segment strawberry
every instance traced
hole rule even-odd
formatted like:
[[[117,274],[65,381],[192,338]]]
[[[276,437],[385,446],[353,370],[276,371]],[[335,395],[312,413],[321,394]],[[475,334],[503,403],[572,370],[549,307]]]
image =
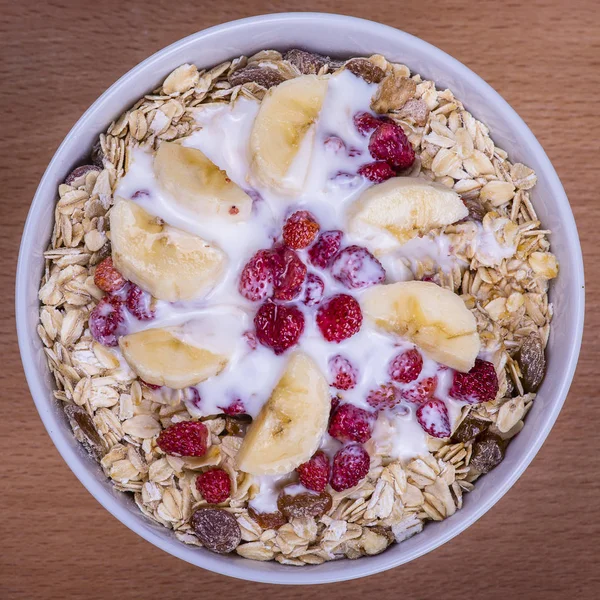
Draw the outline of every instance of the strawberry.
[[[449,394],[453,398],[473,404],[490,401],[495,399],[499,388],[499,384],[494,365],[490,362],[476,359],[473,368],[467,373],[455,372]]]
[[[320,493],[324,491],[329,481],[331,473],[331,468],[329,460],[326,454],[321,451],[317,451],[307,462],[302,464],[296,469],[299,475],[300,483],[306,488]]]
[[[431,398],[419,406],[416,412],[417,420],[426,433],[437,438],[445,438],[451,436],[451,431],[448,413],[447,409],[443,401],[435,398]]]
[[[109,293],[113,293],[123,288],[127,282],[127,281],[116,268],[115,268],[111,257],[108,257],[98,264],[94,273],[94,282],[97,287],[103,291]]]
[[[272,250],[259,250],[243,268],[239,284],[239,291],[242,296],[252,301],[259,301],[271,296],[274,290],[275,272],[275,264]]]
[[[328,266],[330,261],[340,248],[343,233],[339,229],[322,232],[313,245],[308,251],[310,261],[312,265],[324,269]]]
[[[167,454],[178,456],[202,456],[206,453],[209,434],[207,427],[202,422],[196,421],[186,421],[172,425],[161,432],[157,439],[157,445]]]
[[[283,241],[289,248],[296,249],[302,249],[308,247],[315,239],[320,229],[316,219],[308,211],[302,210],[293,213],[286,221],[283,228]]]
[[[336,255],[331,264],[330,269],[332,276],[346,287],[352,289],[362,289],[376,284],[382,282],[385,278],[385,270],[379,261],[365,248],[361,246],[353,245],[345,248]]]
[[[211,504],[218,504],[223,502],[229,498],[231,489],[231,482],[228,473],[222,469],[218,468],[213,468],[199,475],[196,479],[196,487],[206,501]]]
[[[403,399],[409,402],[420,404],[433,397],[438,384],[437,376],[425,378],[418,381],[409,387],[401,390],[401,395]]]
[[[353,388],[356,386],[358,373],[356,369],[348,359],[343,356],[338,354],[330,358],[328,362],[329,368],[331,375],[332,381],[330,385],[340,390],[348,390]]]
[[[385,117],[379,118],[371,113],[363,112],[359,112],[354,115],[353,120],[355,126],[360,133],[365,137],[380,126],[382,122],[390,120]]]
[[[130,284],[125,301],[127,308],[138,320],[145,321],[153,320],[155,317],[154,301],[151,295],[143,290],[135,284]]]
[[[359,303],[353,297],[345,294],[340,294],[335,296],[331,297],[321,304],[317,312],[316,321],[319,328],[322,334],[327,341],[338,343],[356,334],[360,329],[363,318]]]
[[[319,304],[323,298],[325,285],[322,279],[314,273],[309,273],[307,276],[305,285],[304,294],[302,301],[306,306],[313,306]]]
[[[113,347],[118,345],[118,333],[125,317],[125,313],[123,304],[121,300],[115,297],[105,296],[99,302],[89,315],[89,328],[93,338],[103,345],[109,347]]]
[[[369,150],[372,156],[377,160],[383,160],[390,164],[390,166],[400,169],[408,168],[412,165],[415,159],[415,155],[414,150],[406,135],[401,127],[394,122],[380,124],[371,136],[369,143]]]
[[[296,344],[304,329],[304,314],[296,307],[276,304],[270,300],[261,305],[255,316],[254,321],[258,341],[262,344],[272,349],[276,354],[280,354]]]
[[[368,473],[370,466],[370,457],[362,445],[356,443],[352,443],[339,450],[334,457],[332,471],[331,487],[338,492],[352,487],[358,484]]]
[[[401,383],[409,383],[417,379],[421,372],[423,365],[423,360],[419,351],[413,348],[396,355],[392,360],[389,366],[389,374],[392,380]]]
[[[393,384],[384,384],[370,391],[366,399],[367,403],[374,408],[378,410],[382,410],[388,408],[392,408],[398,404],[401,400],[401,396],[399,391]]]
[[[374,419],[374,415],[367,411],[351,404],[341,404],[335,411],[331,418],[328,431],[331,436],[341,441],[354,441],[363,443],[369,440],[371,436]]]
[[[375,183],[381,183],[397,175],[392,167],[386,161],[376,161],[362,165],[358,170],[359,174],[364,177]]]
[[[273,262],[274,266],[274,288],[273,297],[278,300],[288,301],[297,297],[300,293],[306,277],[307,271],[306,265],[302,262],[297,254],[292,250],[282,245],[273,248],[274,257]]]

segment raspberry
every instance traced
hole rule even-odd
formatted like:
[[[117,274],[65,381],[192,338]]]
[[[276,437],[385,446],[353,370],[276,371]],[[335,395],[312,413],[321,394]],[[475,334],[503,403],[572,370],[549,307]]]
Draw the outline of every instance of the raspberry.
[[[340,390],[348,390],[356,387],[358,372],[348,359],[339,354],[330,358],[328,362],[330,372],[333,380],[330,385]]]
[[[310,490],[321,492],[325,489],[329,481],[331,473],[331,467],[327,455],[321,451],[317,451],[309,461],[300,465],[297,469],[299,476],[300,483]]]
[[[390,409],[397,405],[401,400],[400,392],[396,387],[391,384],[384,384],[370,391],[366,399],[367,403],[374,408],[380,410],[388,408]]]
[[[115,268],[111,257],[108,257],[97,265],[94,275],[94,282],[97,287],[103,291],[109,293],[115,292],[123,288],[127,281],[116,268]]]
[[[293,213],[287,220],[283,227],[283,241],[289,248],[296,249],[302,249],[308,247],[315,239],[320,229],[318,224],[314,217],[307,211],[303,210]]]
[[[102,298],[95,308],[91,312],[89,318],[89,327],[93,338],[103,345],[110,347],[118,345],[117,335],[119,327],[123,322],[125,316],[123,304],[119,299],[106,296]]]
[[[272,295],[274,290],[275,272],[275,268],[272,250],[259,250],[250,260],[245,266],[240,277],[239,288],[240,294],[247,299],[253,301],[258,301],[266,298]]]
[[[125,302],[128,310],[139,320],[144,321],[153,320],[155,316],[154,304],[152,296],[148,293],[144,291],[135,284],[131,284],[128,290]]]
[[[223,502],[230,496],[231,484],[228,473],[222,469],[215,468],[200,474],[196,479],[196,487],[206,501],[211,504],[218,504]]]
[[[417,382],[409,388],[406,388],[401,391],[401,395],[404,400],[417,404],[421,404],[431,398],[432,398],[437,386],[438,381],[436,376],[425,378]]]
[[[175,424],[162,431],[157,440],[157,445],[167,454],[178,456],[202,456],[206,453],[209,434],[207,427],[201,422],[197,421],[188,421]]]
[[[397,355],[393,358],[389,366],[389,374],[392,380],[401,383],[409,383],[417,379],[422,371],[423,361],[421,354],[417,350],[413,348]]]
[[[243,414],[246,414],[247,411],[243,402],[241,399],[236,399],[226,407],[218,406],[219,409],[225,414],[232,416]]]
[[[416,414],[417,420],[421,426],[431,437],[444,438],[451,436],[451,431],[448,413],[446,406],[440,399],[432,398],[417,408]]]
[[[362,165],[358,170],[359,174],[364,177],[375,183],[381,183],[395,176],[396,173],[392,167],[385,161],[376,161]]]
[[[369,150],[372,156],[378,160],[383,160],[387,162],[393,167],[401,169],[407,168],[411,166],[415,159],[415,154],[413,148],[399,124],[391,123],[382,123],[374,132],[371,136],[369,143]]]
[[[256,331],[256,335],[261,344],[273,349],[276,354],[280,354],[296,344],[304,329],[304,316],[298,308],[293,306],[278,305],[268,300],[260,307],[255,316],[254,321]]]
[[[498,392],[499,387],[498,380],[494,366],[491,362],[476,359],[473,368],[467,373],[455,372],[452,385],[449,391],[449,395],[453,398],[473,404],[494,400]]]
[[[370,133],[379,127],[383,122],[389,120],[386,118],[381,119],[369,113],[365,112],[359,112],[354,115],[353,120],[355,126],[360,133],[365,137]]]
[[[370,465],[370,456],[360,444],[349,444],[338,451],[334,457],[332,472],[331,486],[334,490],[339,492],[355,486],[367,475]]]
[[[372,413],[348,403],[339,406],[334,413],[330,421],[328,432],[333,437],[341,441],[353,441],[363,443],[369,440],[371,436],[374,417]]]
[[[307,269],[305,265],[294,251],[284,246],[280,246],[273,249],[274,254],[275,274],[275,287],[273,295],[275,299],[287,301],[291,300],[299,295],[306,277]]]
[[[324,231],[318,238],[312,247],[308,251],[309,258],[312,265],[323,269],[327,267],[331,259],[338,251],[340,247],[343,235],[342,231],[336,230]]]
[[[313,306],[318,304],[321,302],[324,292],[325,285],[322,279],[314,273],[309,273],[306,280],[303,302],[306,306]]]
[[[316,321],[319,328],[322,334],[327,341],[338,343],[346,339],[351,337],[359,331],[363,320],[361,309],[357,301],[351,296],[344,294],[339,294],[330,298],[320,306],[317,312]]]
[[[352,289],[362,289],[381,282],[385,277],[385,270],[379,261],[365,248],[360,246],[353,245],[347,247],[339,252],[333,260],[330,269],[332,276],[346,287]]]

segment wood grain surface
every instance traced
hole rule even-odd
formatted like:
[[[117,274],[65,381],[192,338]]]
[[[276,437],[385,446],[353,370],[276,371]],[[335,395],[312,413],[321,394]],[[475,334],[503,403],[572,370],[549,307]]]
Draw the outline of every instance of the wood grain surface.
[[[175,598],[196,597],[235,600],[249,596],[267,599],[314,598],[479,598],[490,600],[509,598],[585,599],[600,598],[598,558],[600,543],[600,502],[598,432],[600,428],[600,355],[599,316],[600,215],[599,182],[600,10],[597,0],[511,1],[462,0],[296,1],[262,0],[163,2],[147,0],[60,1],[0,0],[0,145],[1,167],[0,226],[1,352],[0,451],[2,460],[0,598]],[[200,570],[160,551],[121,525],[92,498],[62,461],[41,424],[25,382],[18,353],[14,321],[14,276],[20,235],[35,188],[57,146],[85,109],[114,81],[141,60],[178,39],[214,24],[257,14],[292,10],[337,12],[374,19],[410,32],[440,47],[470,67],[498,90],[527,122],[548,153],[565,186],[577,220],[586,263],[587,292],[587,323],[579,368],[565,408],[537,458],[513,488],[489,513],[451,542],[415,562],[363,580],[324,586],[288,588],[241,582]]]

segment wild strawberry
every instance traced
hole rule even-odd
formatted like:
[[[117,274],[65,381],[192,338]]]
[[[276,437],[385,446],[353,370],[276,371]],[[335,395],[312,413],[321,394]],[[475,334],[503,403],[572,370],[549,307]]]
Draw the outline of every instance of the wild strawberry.
[[[360,444],[353,443],[345,446],[336,453],[333,461],[331,486],[334,490],[339,492],[357,485],[368,473],[370,466],[370,456]]]
[[[336,136],[328,136],[324,141],[324,145],[326,149],[336,154],[340,152],[346,148],[346,146],[342,139]]]
[[[392,167],[386,161],[376,161],[362,165],[358,170],[359,174],[364,177],[375,183],[381,183],[397,175]]]
[[[277,305],[271,301],[267,301],[260,307],[255,316],[254,321],[256,331],[256,335],[260,343],[272,349],[276,354],[280,354],[296,344],[304,329],[304,315],[296,306]]]
[[[423,429],[430,435],[437,438],[445,438],[451,436],[451,431],[448,413],[446,406],[440,399],[432,398],[419,406],[416,412],[416,416],[417,420]]]
[[[94,275],[94,282],[97,287],[103,291],[109,293],[113,293],[123,288],[127,281],[116,268],[115,268],[111,257],[107,257],[97,265]]]
[[[218,406],[219,409],[225,414],[232,416],[243,414],[246,414],[246,409],[244,403],[240,398],[236,399],[226,407]]]
[[[321,451],[317,451],[307,462],[302,464],[296,469],[299,475],[299,479],[301,484],[308,489],[318,492],[323,492],[329,481],[331,473],[331,468],[329,460],[326,454]]]
[[[323,297],[325,285],[322,279],[314,273],[310,273],[307,275],[303,299],[302,302],[307,306],[313,306],[319,304]]]
[[[328,431],[331,436],[341,441],[354,441],[363,443],[369,440],[371,436],[374,419],[374,415],[367,411],[351,404],[342,404],[336,410],[331,418]]]
[[[437,376],[432,376],[434,377],[425,378],[418,381],[411,386],[403,389],[401,391],[402,398],[407,401],[412,403],[421,404],[429,399],[433,397],[438,384]]]
[[[370,113],[364,112],[359,112],[354,115],[353,120],[355,126],[360,133],[365,137],[370,133],[376,129],[381,125],[382,121],[381,119]]]
[[[308,247],[315,239],[320,229],[318,224],[314,217],[308,211],[302,210],[293,213],[286,221],[283,227],[283,241],[289,248],[296,249],[302,249]]]
[[[366,399],[368,404],[377,410],[390,409],[397,405],[401,400],[401,396],[399,391],[393,384],[384,384],[370,391]]]
[[[218,468],[213,468],[199,475],[196,479],[196,487],[206,501],[211,504],[218,504],[223,502],[229,498],[231,489],[231,482],[228,473],[222,469]]]
[[[92,337],[104,346],[112,347],[118,345],[118,334],[119,326],[123,323],[125,316],[123,304],[119,299],[110,296],[106,296],[101,299],[97,305],[91,312],[89,318],[89,326]]]
[[[321,234],[313,245],[308,251],[309,259],[312,265],[324,269],[328,266],[329,262],[338,251],[340,247],[343,235],[342,231],[336,230],[322,232]]]
[[[405,351],[395,356],[392,360],[389,366],[389,374],[392,380],[401,383],[409,383],[417,379],[421,372],[423,365],[423,360],[419,351],[413,348]]]
[[[266,298],[272,296],[274,290],[275,272],[275,266],[272,250],[259,250],[243,268],[239,284],[239,291],[242,296],[252,301],[258,301]]]
[[[374,159],[386,161],[393,167],[400,169],[408,168],[412,165],[415,159],[415,155],[414,150],[406,135],[401,127],[395,123],[382,123],[372,134],[369,143],[369,150]]]
[[[307,268],[296,253],[292,250],[283,246],[278,246],[273,249],[275,270],[274,272],[275,276],[273,298],[280,300],[288,301],[297,297],[300,293],[305,280],[307,272]]]
[[[473,368],[467,373],[455,372],[452,385],[449,391],[449,395],[455,399],[465,401],[471,404],[475,404],[490,401],[495,399],[498,392],[499,386],[498,380],[494,366],[491,362],[476,359]]]
[[[343,356],[338,354],[330,358],[328,362],[331,378],[331,386],[341,390],[348,390],[353,388],[356,386],[358,373],[356,369],[348,359]]]
[[[385,271],[381,263],[365,248],[357,245],[353,245],[345,248],[338,253],[332,261],[330,269],[332,276],[346,287],[352,289],[362,289],[381,282],[385,279]]]
[[[338,343],[346,339],[351,337],[359,331],[363,320],[361,308],[357,301],[351,296],[344,294],[340,294],[335,296],[331,297],[321,304],[317,312],[316,321],[319,328],[322,334],[327,341]]]
[[[209,434],[207,427],[202,422],[196,421],[185,421],[174,424],[162,431],[157,440],[157,445],[167,454],[178,456],[202,456],[206,453]]]
[[[134,284],[130,284],[125,301],[127,308],[138,320],[145,321],[153,320],[155,316],[154,302],[152,296]]]

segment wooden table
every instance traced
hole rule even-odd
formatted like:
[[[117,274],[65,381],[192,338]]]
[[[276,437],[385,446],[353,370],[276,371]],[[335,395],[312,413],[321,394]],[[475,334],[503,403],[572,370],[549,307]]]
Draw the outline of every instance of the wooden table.
[[[149,0],[61,1],[1,0],[0,63],[2,197],[0,289],[4,289],[0,326],[2,399],[0,403],[0,440],[2,455],[0,598],[202,598],[238,599],[247,594],[267,599],[312,598],[481,598],[487,600],[510,598],[579,599],[600,597],[598,553],[600,539],[599,430],[600,327],[599,304],[600,224],[599,175],[600,15],[597,0],[493,1],[437,0],[361,2],[240,0],[236,2],[153,2]],[[30,202],[42,173],[63,137],[86,108],[122,74],[155,51],[195,31],[236,18],[287,10],[335,11],[373,19],[401,28],[442,48],[477,72],[504,96],[531,127],[549,155],[563,181],[577,219],[586,261],[588,319],[581,359],[569,399],[549,439],[522,478],[488,514],[453,541],[411,564],[363,580],[310,588],[288,588],[239,582],[198,569],[157,550],[116,521],[88,494],[61,459],[42,426],[26,386],[17,349],[12,294],[19,240]]]

